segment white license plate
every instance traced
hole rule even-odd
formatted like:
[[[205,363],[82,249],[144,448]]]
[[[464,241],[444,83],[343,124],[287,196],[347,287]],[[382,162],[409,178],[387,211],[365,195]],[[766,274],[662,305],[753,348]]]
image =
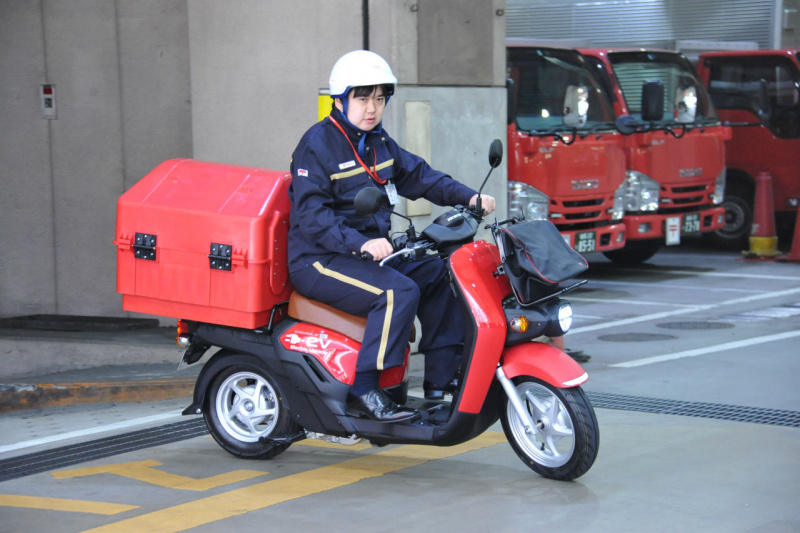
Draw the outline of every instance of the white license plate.
[[[696,233],[700,231],[701,227],[700,218],[700,214],[690,214],[683,217],[682,232],[685,234],[692,233]]]
[[[575,234],[575,244],[574,249],[580,253],[587,253],[594,252],[596,248],[596,236],[595,232],[583,232]]]

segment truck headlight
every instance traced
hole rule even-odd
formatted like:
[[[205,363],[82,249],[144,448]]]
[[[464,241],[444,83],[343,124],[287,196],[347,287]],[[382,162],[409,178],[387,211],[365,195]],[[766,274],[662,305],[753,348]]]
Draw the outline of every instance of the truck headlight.
[[[517,181],[508,181],[508,204],[509,216],[522,216],[527,220],[547,220],[549,212],[549,199],[547,195],[528,185]]]
[[[640,172],[632,170],[626,171],[625,210],[631,212],[638,212],[657,211],[659,206],[660,190],[659,184],[655,180]]]
[[[724,170],[716,177],[714,192],[711,196],[712,204],[720,204],[723,202],[726,182],[726,169],[722,169]]]
[[[625,209],[625,199],[627,184],[624,180],[614,193],[614,201],[612,209],[610,210],[611,218],[616,221],[623,218]]]

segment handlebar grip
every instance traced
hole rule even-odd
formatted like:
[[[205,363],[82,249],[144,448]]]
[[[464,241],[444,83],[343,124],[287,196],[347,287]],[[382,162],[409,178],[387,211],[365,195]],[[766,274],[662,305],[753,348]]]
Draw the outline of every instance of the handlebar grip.
[[[361,260],[368,261],[374,261],[374,257],[370,252],[364,251],[365,252],[361,252],[360,257]]]

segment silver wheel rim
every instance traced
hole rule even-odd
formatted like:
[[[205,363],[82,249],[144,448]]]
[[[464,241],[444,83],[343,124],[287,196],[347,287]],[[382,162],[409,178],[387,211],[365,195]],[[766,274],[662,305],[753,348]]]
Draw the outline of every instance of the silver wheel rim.
[[[527,409],[537,429],[528,435],[510,401],[507,406],[507,415],[514,438],[525,454],[537,463],[546,467],[560,467],[567,463],[572,457],[575,447],[575,433],[572,419],[562,401],[545,387],[536,383],[524,382],[515,386],[520,399]]]
[[[215,407],[217,416],[223,428],[229,435],[237,440],[250,443],[256,442],[262,437],[269,435],[274,429],[277,423],[279,415],[279,406],[276,392],[273,388],[263,377],[251,372],[237,372],[226,379],[220,387],[216,398]]]

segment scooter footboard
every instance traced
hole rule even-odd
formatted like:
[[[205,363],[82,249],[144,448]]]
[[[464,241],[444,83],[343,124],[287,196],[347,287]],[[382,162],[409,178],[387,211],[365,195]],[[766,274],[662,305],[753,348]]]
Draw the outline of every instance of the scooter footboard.
[[[510,379],[520,376],[532,376],[559,388],[568,388],[578,386],[588,381],[588,375],[581,366],[564,352],[548,344],[537,342],[532,342],[505,348],[502,358],[502,365],[505,375]]]

